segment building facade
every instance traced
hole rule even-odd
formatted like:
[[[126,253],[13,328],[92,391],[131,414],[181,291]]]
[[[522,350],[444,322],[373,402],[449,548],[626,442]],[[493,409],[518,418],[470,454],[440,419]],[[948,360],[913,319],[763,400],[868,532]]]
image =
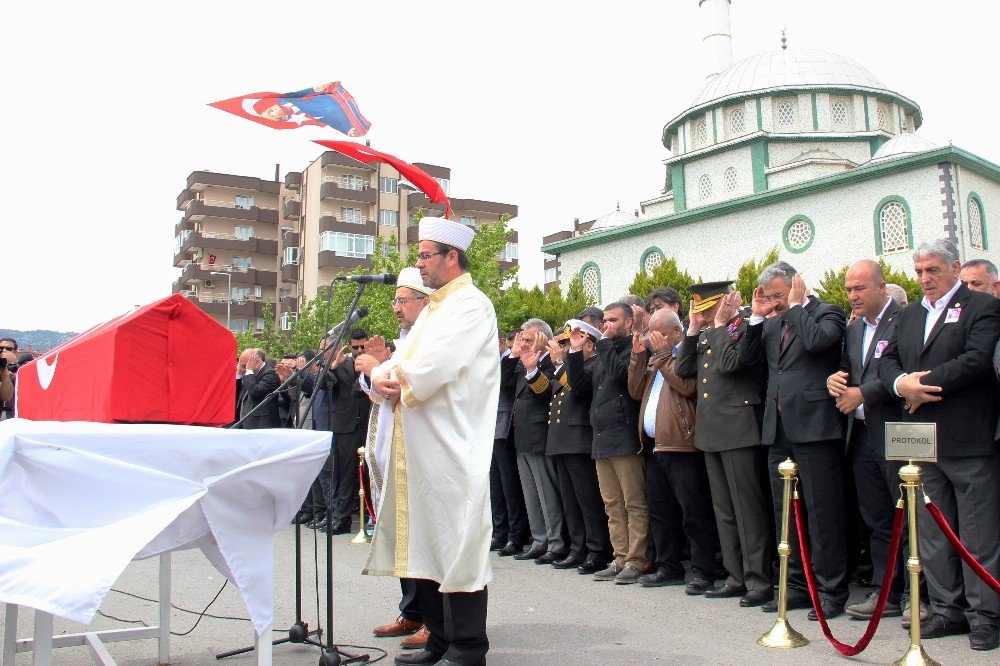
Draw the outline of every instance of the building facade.
[[[296,319],[302,303],[316,297],[336,276],[361,266],[370,266],[377,236],[388,242],[394,235],[403,254],[417,240],[416,213],[444,216],[444,205],[432,203],[388,165],[364,164],[333,151],[326,151],[300,172],[288,172],[280,182],[201,171],[191,173],[176,203],[183,216],[175,227],[176,241],[174,265],[182,271],[172,290],[183,293],[222,324],[234,330],[259,330],[265,327],[264,304],[270,300],[278,326],[287,331]],[[517,216],[517,205],[451,197],[452,219],[471,226],[498,221],[501,215]],[[451,170],[445,167],[416,163],[439,182],[450,198]],[[517,264],[517,235],[515,231],[497,261],[503,269]]]
[[[586,233],[546,241],[542,251],[552,256],[563,288],[577,274],[596,303],[608,303],[625,295],[637,271],[654,267],[667,256],[676,257],[679,267],[706,280],[732,279],[746,259],[762,257],[773,248],[816,285],[827,269],[836,269],[862,258],[880,258],[897,270],[912,271],[911,252],[923,240],[949,236],[958,244],[963,260],[996,256],[989,246],[1000,232],[995,212],[1000,204],[1000,167],[958,147],[937,147],[916,133],[923,121],[919,105],[881,83],[869,70],[846,58],[829,52],[784,48],[729,64],[729,0],[714,0],[701,5],[718,22],[709,28],[712,45],[708,81],[688,108],[665,124],[661,139],[667,151],[662,192],[641,204],[641,217],[612,216]]]

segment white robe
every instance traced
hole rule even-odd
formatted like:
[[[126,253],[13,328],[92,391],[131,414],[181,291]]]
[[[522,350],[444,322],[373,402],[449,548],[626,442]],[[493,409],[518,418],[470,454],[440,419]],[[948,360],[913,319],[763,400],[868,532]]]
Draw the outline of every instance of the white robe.
[[[370,413],[365,449],[365,456],[369,472],[370,485],[373,496],[371,500],[371,506],[377,517],[381,510],[381,497],[386,475],[388,473],[389,457],[393,432],[393,412],[389,402],[376,400],[376,404]],[[371,397],[371,387],[362,373],[359,377],[360,388]],[[395,348],[399,349],[402,341],[406,338],[408,331],[400,329],[400,338],[395,341]]]
[[[493,577],[488,555],[492,527],[489,497],[489,478],[500,378],[496,360],[497,322],[492,302],[474,286],[469,275],[465,273],[432,294],[429,302],[392,358],[372,372],[373,379],[387,374],[401,381],[402,396],[394,416],[392,444],[376,530],[364,573],[435,580],[443,593],[481,590]]]

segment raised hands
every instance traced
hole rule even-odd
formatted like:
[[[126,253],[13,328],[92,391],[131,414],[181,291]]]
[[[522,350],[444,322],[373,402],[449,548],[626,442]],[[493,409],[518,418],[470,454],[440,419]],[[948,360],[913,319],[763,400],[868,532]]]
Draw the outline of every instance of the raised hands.
[[[379,363],[383,363],[389,359],[391,355],[391,351],[386,344],[385,337],[376,335],[369,338],[365,344],[364,353],[376,359]]]
[[[723,296],[717,308],[714,318],[714,326],[719,327],[726,326],[736,315],[742,305],[742,294],[738,291],[734,291]]]

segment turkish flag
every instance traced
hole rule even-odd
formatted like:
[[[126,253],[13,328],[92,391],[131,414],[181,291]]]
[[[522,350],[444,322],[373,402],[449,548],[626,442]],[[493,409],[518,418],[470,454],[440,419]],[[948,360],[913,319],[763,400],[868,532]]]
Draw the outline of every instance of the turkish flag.
[[[235,378],[236,342],[233,335],[185,297],[175,294],[94,327],[21,367],[17,376],[16,411],[18,416],[33,420],[113,422],[153,422],[204,425],[224,425],[232,422],[235,409]]]

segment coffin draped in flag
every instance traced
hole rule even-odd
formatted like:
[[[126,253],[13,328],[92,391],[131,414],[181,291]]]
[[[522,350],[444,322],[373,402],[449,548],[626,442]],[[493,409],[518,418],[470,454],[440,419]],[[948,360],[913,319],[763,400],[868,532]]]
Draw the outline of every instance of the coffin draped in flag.
[[[354,97],[337,81],[290,93],[258,92],[212,103],[208,105],[275,129],[292,129],[309,125],[330,127],[346,135],[354,137],[364,136],[372,125],[362,114]]]
[[[202,425],[222,425],[232,422],[235,409],[235,377],[236,343],[232,334],[183,296],[175,294],[99,325],[73,338],[19,369],[17,380],[17,416],[33,420],[113,422],[149,422]]]

